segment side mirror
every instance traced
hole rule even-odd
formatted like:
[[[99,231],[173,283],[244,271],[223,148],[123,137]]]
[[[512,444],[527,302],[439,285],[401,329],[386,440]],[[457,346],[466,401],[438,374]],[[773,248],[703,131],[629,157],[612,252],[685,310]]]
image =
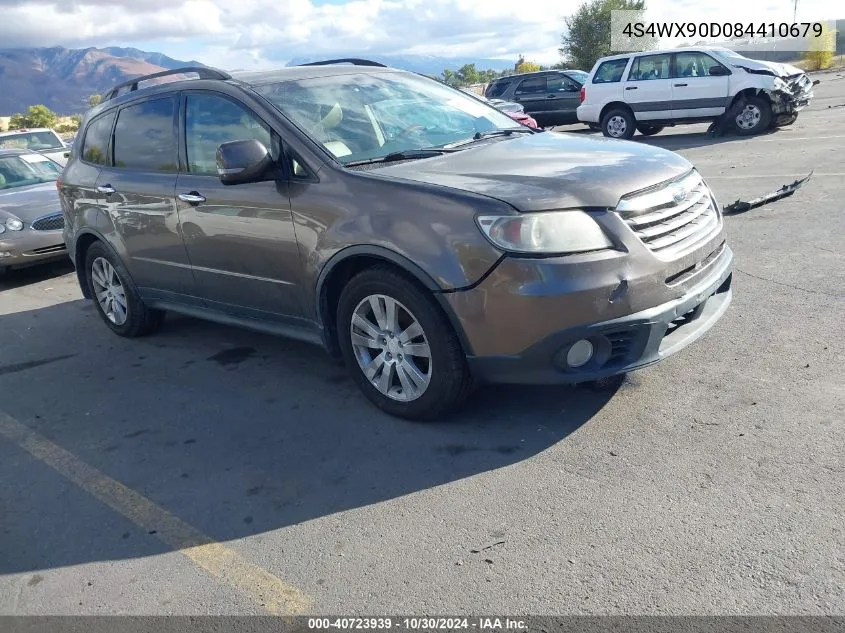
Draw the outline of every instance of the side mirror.
[[[709,76],[725,76],[731,73],[725,67],[721,66],[714,66],[709,69]]]
[[[265,175],[273,162],[268,150],[263,143],[255,139],[226,142],[220,145],[217,150],[216,157],[217,170],[220,180],[225,184],[237,184],[260,181]]]

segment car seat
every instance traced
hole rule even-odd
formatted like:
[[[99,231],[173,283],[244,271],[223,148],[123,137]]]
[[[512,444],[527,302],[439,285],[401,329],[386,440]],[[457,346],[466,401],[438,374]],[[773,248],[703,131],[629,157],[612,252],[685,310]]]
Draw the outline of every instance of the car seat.
[[[335,103],[330,109],[327,114],[320,119],[318,123],[314,126],[313,131],[318,137],[326,148],[337,157],[347,156],[351,154],[352,150],[344,143],[336,138],[331,131],[335,129],[343,120],[343,111],[339,103]]]

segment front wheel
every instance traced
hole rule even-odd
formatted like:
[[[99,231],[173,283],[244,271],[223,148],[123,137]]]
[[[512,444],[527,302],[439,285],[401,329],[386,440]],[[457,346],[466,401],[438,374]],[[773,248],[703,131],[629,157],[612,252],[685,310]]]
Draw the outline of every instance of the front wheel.
[[[641,134],[645,136],[649,136],[657,134],[665,128],[663,126],[659,126],[644,124],[639,124],[635,127]]]
[[[628,109],[612,109],[603,117],[601,125],[602,132],[604,136],[617,139],[631,139],[635,131],[635,121],[633,115]]]
[[[773,116],[770,103],[766,100],[758,97],[747,97],[733,119],[733,124],[737,134],[745,136],[757,134],[769,129],[771,121]]]
[[[360,272],[345,287],[339,300],[337,316],[339,342],[346,365],[361,390],[379,408],[394,416],[417,420],[435,419],[458,407],[469,393],[472,381],[460,343],[450,323],[430,295],[413,280],[390,268],[376,267]]]

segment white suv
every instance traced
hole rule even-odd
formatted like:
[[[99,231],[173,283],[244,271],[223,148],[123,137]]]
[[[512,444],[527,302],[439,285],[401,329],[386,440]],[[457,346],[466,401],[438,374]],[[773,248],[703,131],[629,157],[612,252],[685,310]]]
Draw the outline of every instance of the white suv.
[[[678,49],[624,54],[601,58],[595,64],[581,91],[581,104],[577,109],[578,120],[600,129],[606,137],[630,139],[636,129],[645,135],[656,134],[666,126],[722,120],[741,135],[757,134],[773,126],[789,125],[796,120],[798,112],[810,103],[813,83],[804,71],[790,65],[749,59],[729,49],[708,47],[691,47]]]

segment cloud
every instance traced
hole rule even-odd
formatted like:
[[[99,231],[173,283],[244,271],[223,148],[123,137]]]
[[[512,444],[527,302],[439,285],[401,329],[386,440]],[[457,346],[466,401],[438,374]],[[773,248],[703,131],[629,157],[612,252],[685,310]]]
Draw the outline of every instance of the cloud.
[[[554,62],[562,18],[549,11],[526,11],[516,2],[501,0],[355,0],[342,4],[320,4],[307,0],[240,0],[236,3],[219,0],[63,0],[51,1],[0,0],[5,13],[0,35],[4,47],[133,45],[138,42],[161,42],[160,51],[165,52],[177,41],[181,50],[189,49],[191,39],[203,41],[191,56],[224,67],[276,64],[298,56],[331,54],[340,51],[376,54],[412,53],[438,55],[514,56],[536,50]]]
[[[301,0],[37,0],[0,0],[4,18],[0,26],[0,41],[3,47],[134,45],[142,41],[148,48],[183,58],[192,58],[226,68],[254,68],[280,64],[294,57],[342,53],[369,54],[409,54],[514,58],[522,52],[527,58],[546,63],[555,61],[564,16],[575,11],[581,0],[567,0],[563,3],[529,5],[511,0],[350,0],[344,3]],[[732,0],[650,0],[647,16],[654,21],[727,20],[792,21],[791,3],[777,5],[771,0],[739,4]],[[826,18],[828,0],[801,0],[798,20]]]

